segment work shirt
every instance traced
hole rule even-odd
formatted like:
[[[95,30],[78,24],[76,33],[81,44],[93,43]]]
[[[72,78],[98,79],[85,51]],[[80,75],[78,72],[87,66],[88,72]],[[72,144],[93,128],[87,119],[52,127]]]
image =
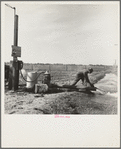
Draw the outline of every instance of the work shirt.
[[[72,83],[72,86],[76,84],[79,80],[82,80],[83,85],[88,86],[92,85],[91,84],[89,80],[88,75],[89,72],[87,71],[82,71],[84,72],[79,72],[77,73],[75,81]]]
[[[80,78],[83,82],[87,81],[86,82],[90,83],[88,76],[89,71],[88,73],[88,71],[83,71],[85,72],[81,72],[77,73],[77,74],[76,78],[80,80]]]

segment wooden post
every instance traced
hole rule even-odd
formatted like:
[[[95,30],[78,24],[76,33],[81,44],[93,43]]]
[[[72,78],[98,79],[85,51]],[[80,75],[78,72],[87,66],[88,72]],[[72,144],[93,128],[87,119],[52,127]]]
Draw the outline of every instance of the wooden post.
[[[14,22],[14,46],[17,46],[18,44],[18,15],[15,15]]]
[[[9,82],[8,87],[11,91],[12,88],[14,91],[18,89],[19,75],[19,64],[18,66],[19,63],[17,59],[16,53],[14,56],[12,52],[13,60],[12,64],[10,61],[10,65],[9,69],[10,67],[9,72]],[[16,8],[14,7],[9,6],[11,5],[5,4],[7,6],[13,9],[14,9],[14,46],[17,46],[18,42],[18,15],[16,15]]]
[[[13,73],[12,84],[12,88],[14,91],[18,89],[19,75],[18,61],[16,56],[13,56]],[[18,42],[18,15],[13,16],[15,17],[14,20],[14,46],[17,46]]]
[[[12,88],[12,81],[13,73],[12,75],[13,69],[13,63],[14,62],[10,61],[9,72],[9,76],[8,85],[8,89],[11,90]]]

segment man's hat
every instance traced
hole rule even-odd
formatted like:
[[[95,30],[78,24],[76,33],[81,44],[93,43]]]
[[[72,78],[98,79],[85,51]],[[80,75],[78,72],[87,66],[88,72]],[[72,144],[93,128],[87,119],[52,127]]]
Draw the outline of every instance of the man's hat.
[[[89,72],[93,72],[93,69],[91,68],[88,69]]]
[[[47,71],[43,74],[49,74],[49,72]]]

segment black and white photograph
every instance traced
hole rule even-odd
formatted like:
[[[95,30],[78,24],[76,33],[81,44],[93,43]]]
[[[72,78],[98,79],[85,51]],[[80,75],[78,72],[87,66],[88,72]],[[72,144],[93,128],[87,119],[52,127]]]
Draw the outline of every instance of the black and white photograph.
[[[67,147],[97,147],[119,147],[119,130],[120,98],[120,73],[119,75],[120,64],[120,1],[87,1],[74,2],[54,1],[50,2],[38,1],[3,1],[1,4],[1,49],[2,93],[2,113],[5,117],[10,119],[15,118],[20,120],[22,118],[30,120],[30,117],[40,119],[43,117],[50,117],[59,123],[63,121],[67,121],[66,127],[72,127],[70,120],[76,123],[75,117],[80,120],[85,118],[84,125],[87,120],[87,116],[91,122],[85,125],[90,129],[84,130],[87,132],[86,137],[81,140],[85,140],[79,143],[76,139],[75,143],[70,143],[70,146],[67,143]],[[94,137],[98,135],[97,140],[100,140],[100,133],[109,137],[111,139],[102,140],[97,143],[92,134],[94,126],[89,127],[92,120],[104,116],[105,118],[104,123],[110,123],[113,127],[110,126],[104,127],[105,134],[97,131],[97,134],[94,133]],[[18,147],[36,147],[40,147],[42,146],[30,141],[30,144],[22,143],[17,146],[17,140],[15,140],[15,146],[7,143],[7,146]],[[46,148],[49,144],[52,147],[66,147],[64,142],[54,146],[54,139],[51,145],[51,141],[46,145],[42,143]],[[102,122],[103,124],[103,119],[95,123],[99,128]],[[107,128],[113,132],[108,133],[105,131]],[[3,145],[6,142],[4,138],[7,134],[5,130]],[[91,138],[87,139],[88,131]],[[13,123],[12,127],[17,125],[17,122]],[[4,118],[2,125],[7,121]],[[80,125],[82,127],[83,123],[82,121]],[[79,129],[79,125],[75,128]],[[84,134],[86,133],[82,130],[81,130]]]

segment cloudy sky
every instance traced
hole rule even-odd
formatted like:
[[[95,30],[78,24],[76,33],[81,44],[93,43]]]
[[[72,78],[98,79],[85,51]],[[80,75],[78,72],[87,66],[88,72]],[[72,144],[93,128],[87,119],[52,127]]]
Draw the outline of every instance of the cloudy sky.
[[[2,2],[2,49],[4,56],[4,61],[8,62],[12,60],[11,53],[12,50],[11,45],[13,45],[14,26],[14,10],[6,6],[5,7],[5,3],[17,8],[17,13],[19,16],[18,41],[18,46],[20,46],[22,51],[21,58],[17,58],[26,63],[52,63],[75,64],[96,64],[113,65],[114,61],[118,59],[119,51],[119,2],[84,2],[86,3],[78,2],[67,2],[69,3],[61,2],[14,2],[10,2]]]

